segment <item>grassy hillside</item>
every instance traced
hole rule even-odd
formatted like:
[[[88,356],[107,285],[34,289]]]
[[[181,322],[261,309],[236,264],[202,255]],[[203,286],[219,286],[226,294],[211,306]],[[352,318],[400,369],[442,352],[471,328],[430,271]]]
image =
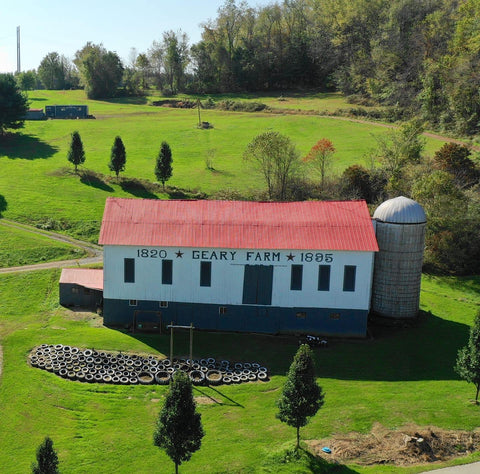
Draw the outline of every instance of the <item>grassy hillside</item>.
[[[122,187],[113,179],[103,179],[103,175],[111,177],[108,166],[111,147],[116,135],[122,136],[127,152],[126,172],[121,176],[155,181],[154,167],[161,141],[166,140],[171,146],[173,153],[173,176],[168,185],[210,193],[220,190],[237,190],[245,194],[265,187],[261,176],[242,160],[244,148],[258,133],[268,130],[276,130],[292,138],[303,156],[319,138],[329,137],[337,148],[332,173],[338,173],[351,164],[364,162],[363,155],[374,145],[372,134],[388,133],[388,129],[374,125],[309,115],[253,114],[204,110],[201,118],[214,124],[214,129],[202,130],[196,128],[197,110],[172,109],[149,106],[146,99],[106,101],[86,101],[82,91],[55,92],[51,91],[35,91],[30,93],[31,107],[42,107],[51,104],[85,103],[96,120],[66,120],[28,121],[23,130],[0,143],[0,213],[7,217],[29,222],[55,220],[67,228],[73,221],[80,235],[95,233],[102,215],[105,199],[110,196],[168,197],[157,192]],[[81,170],[91,170],[98,175],[76,175],[66,158],[71,134],[75,129],[80,132],[86,152],[86,161]],[[215,149],[214,170],[206,169],[205,156],[208,149]],[[338,97],[327,97],[310,99],[320,108],[322,102],[338,101]],[[428,138],[428,153],[439,148],[443,142]]]
[[[80,258],[85,255],[84,251],[71,245],[53,241],[45,236],[33,234],[24,230],[0,225],[0,268],[7,267],[25,265],[45,262]]]
[[[0,336],[4,349],[4,372],[0,386],[0,405],[3,409],[0,427],[0,467],[3,472],[27,472],[36,448],[46,434],[51,436],[59,453],[62,471],[72,473],[96,472],[141,473],[171,471],[170,460],[151,442],[154,424],[166,390],[158,386],[116,386],[71,382],[27,365],[26,357],[31,348],[42,343],[59,343],[93,348],[168,354],[169,336],[133,335],[105,328],[96,314],[71,311],[58,307],[58,270],[15,275],[0,275],[2,298],[0,305]],[[473,429],[480,425],[480,410],[469,402],[474,395],[474,387],[458,380],[452,368],[458,348],[465,343],[469,327],[480,302],[480,278],[461,279],[424,277],[422,303],[423,314],[417,327],[409,329],[373,329],[374,339],[363,341],[330,341],[329,349],[316,351],[318,379],[326,394],[326,405],[302,432],[303,439],[317,439],[351,431],[368,432],[376,421],[389,428],[397,428],[407,423],[454,429]],[[270,382],[194,389],[195,395],[213,403],[199,405],[206,434],[201,449],[180,471],[186,473],[254,473],[322,472],[325,464],[312,458],[286,464],[282,461],[285,448],[294,445],[295,431],[275,419],[275,404],[297,345],[296,339],[234,334],[195,333],[194,357],[212,356],[242,361],[258,361],[270,369],[272,376]],[[390,466],[350,467],[342,472],[380,473],[421,472],[426,466],[406,469]],[[174,345],[178,354],[188,353],[188,336],[179,334]]]

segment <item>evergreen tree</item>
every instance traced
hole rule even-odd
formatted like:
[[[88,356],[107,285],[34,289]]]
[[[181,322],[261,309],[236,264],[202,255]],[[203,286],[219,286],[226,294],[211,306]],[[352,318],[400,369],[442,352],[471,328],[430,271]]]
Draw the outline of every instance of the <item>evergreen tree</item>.
[[[78,165],[84,163],[85,159],[85,154],[82,141],[78,131],[74,131],[71,136],[71,143],[70,148],[68,152],[67,158],[75,167],[75,173],[77,173]]]
[[[121,138],[117,136],[114,141],[111,151],[111,155],[110,159],[109,168],[110,170],[115,172],[117,179],[120,172],[124,171],[125,167],[126,159],[126,150]]]
[[[58,463],[59,463],[57,454],[53,447],[53,441],[47,436],[39,447],[38,447],[36,455],[37,463],[32,463],[32,474],[58,474]]]
[[[172,154],[171,149],[167,142],[163,141],[161,145],[160,151],[156,162],[155,173],[157,180],[162,182],[163,187],[165,190],[165,182],[169,180],[172,175]]]
[[[469,339],[467,345],[462,348],[458,353],[455,368],[455,370],[461,378],[475,385],[476,389],[476,394],[475,401],[478,405],[478,398],[480,390],[480,311],[475,318],[474,323],[470,330]]]
[[[175,472],[178,474],[178,467],[181,463],[190,459],[192,454],[200,448],[201,444],[201,440],[204,434],[201,422],[201,415],[196,412],[196,405],[193,398],[192,385],[188,377],[185,373],[178,371],[175,375],[166,396],[165,403],[159,415],[157,423],[157,427],[154,434],[154,444],[159,447],[163,448],[175,464]]]
[[[11,74],[0,74],[0,136],[5,134],[6,129],[18,129],[24,127],[25,116],[28,110],[28,99],[26,95],[21,92],[13,75]]]
[[[280,398],[277,403],[279,410],[277,416],[280,420],[297,429],[297,440],[296,449],[299,449],[300,439],[299,429],[308,423],[310,417],[314,416],[324,403],[324,395],[321,388],[315,381],[314,364],[312,352],[308,345],[302,344],[299,348],[296,354],[288,372],[286,381]]]

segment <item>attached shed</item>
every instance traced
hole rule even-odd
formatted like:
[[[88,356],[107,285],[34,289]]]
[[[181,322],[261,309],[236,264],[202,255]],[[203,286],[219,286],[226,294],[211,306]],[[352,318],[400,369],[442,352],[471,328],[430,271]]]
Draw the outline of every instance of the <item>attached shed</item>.
[[[66,268],[62,270],[59,284],[60,300],[60,304],[67,307],[80,307],[95,310],[102,306],[103,294],[103,270],[99,269],[90,269]]]
[[[273,333],[306,332],[320,334],[365,337],[370,306],[374,256],[378,249],[371,217],[364,201],[300,202],[281,203],[222,201],[174,201],[107,198],[99,242],[104,245],[103,302],[104,324],[114,326],[132,326],[144,318],[148,320],[153,316],[163,323],[190,324],[202,329]]]

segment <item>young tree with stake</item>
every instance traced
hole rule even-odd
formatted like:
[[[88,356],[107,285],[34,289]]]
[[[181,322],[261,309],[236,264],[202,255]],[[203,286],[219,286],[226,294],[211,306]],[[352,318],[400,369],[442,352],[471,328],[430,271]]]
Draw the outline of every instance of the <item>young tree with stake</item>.
[[[167,393],[165,403],[159,415],[156,429],[154,435],[154,444],[159,447],[164,449],[175,464],[175,473],[178,474],[178,467],[181,463],[190,459],[192,454],[200,448],[204,433],[201,422],[201,415],[196,412],[196,405],[193,398],[192,385],[190,380],[184,372],[178,371],[174,376],[169,389]]]
[[[79,172],[78,171],[78,165],[85,163],[85,154],[82,141],[80,135],[78,131],[74,131],[71,136],[71,141],[70,148],[68,152],[67,158],[75,167],[75,173]]]
[[[126,152],[125,147],[121,138],[117,136],[114,141],[111,151],[111,155],[110,159],[109,168],[112,172],[113,170],[116,174],[117,180],[120,172],[125,170],[126,158]]]
[[[156,161],[155,174],[157,180],[162,182],[163,187],[165,190],[165,182],[169,180],[172,175],[172,154],[171,149],[167,142],[163,141],[161,145],[160,151]]]
[[[314,364],[312,352],[308,345],[302,344],[299,348],[289,369],[284,387],[280,398],[277,403],[279,410],[277,418],[291,426],[296,428],[297,434],[296,450],[298,450],[300,445],[300,428],[306,425],[309,421],[324,404],[324,395],[320,386],[317,385],[315,378]]]

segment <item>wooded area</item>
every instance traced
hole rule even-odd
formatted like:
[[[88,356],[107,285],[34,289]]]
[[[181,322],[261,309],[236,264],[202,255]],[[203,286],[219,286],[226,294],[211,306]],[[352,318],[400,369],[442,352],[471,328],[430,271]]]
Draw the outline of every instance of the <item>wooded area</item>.
[[[78,87],[78,71],[83,77],[89,70],[88,52],[98,51],[97,58],[105,57],[106,70],[115,76],[115,88],[122,81],[124,94],[135,95],[150,87],[156,87],[166,95],[179,92],[204,93],[298,89],[338,90],[344,93],[353,105],[382,105],[383,119],[397,120],[419,115],[433,127],[465,135],[474,135],[480,131],[480,25],[477,20],[480,16],[480,0],[308,0],[286,0],[272,3],[266,7],[252,8],[245,2],[226,0],[215,18],[204,23],[201,41],[190,46],[186,33],[169,31],[163,33],[161,41],[154,41],[148,51],[139,53],[132,49],[128,64],[122,64],[116,53],[107,51],[100,45],[87,44],[77,55],[74,62],[78,70],[64,57],[50,52],[39,65],[37,78],[48,88]],[[36,71],[20,73],[19,79],[24,88],[34,88]],[[88,87],[87,76],[82,81]]]

